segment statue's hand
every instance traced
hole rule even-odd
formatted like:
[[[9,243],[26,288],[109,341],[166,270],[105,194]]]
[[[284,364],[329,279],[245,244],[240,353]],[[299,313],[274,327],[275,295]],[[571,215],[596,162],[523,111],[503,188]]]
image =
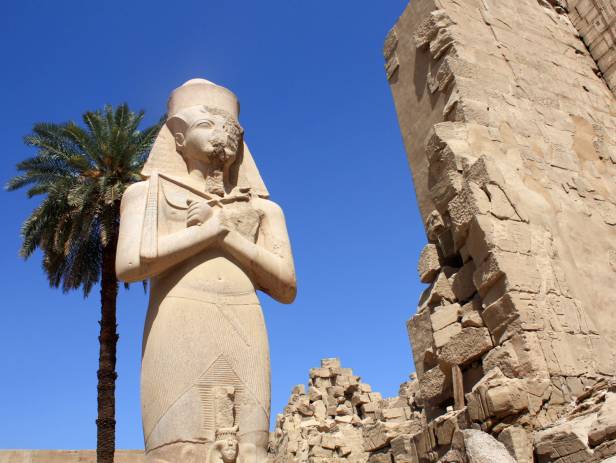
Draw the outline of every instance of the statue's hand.
[[[223,208],[215,207],[217,208],[210,208],[211,210],[209,213],[205,222],[201,224],[196,222],[201,229],[203,238],[207,240],[214,240],[214,242],[221,242],[226,236],[230,230],[229,220]]]
[[[187,227],[204,224],[213,214],[213,210],[211,206],[206,203],[198,201],[194,201],[190,199],[187,200],[188,210],[187,208],[186,223]]]

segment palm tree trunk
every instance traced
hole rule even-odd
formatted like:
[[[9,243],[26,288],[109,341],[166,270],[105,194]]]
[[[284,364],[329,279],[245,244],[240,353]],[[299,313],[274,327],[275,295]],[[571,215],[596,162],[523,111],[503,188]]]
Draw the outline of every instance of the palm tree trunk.
[[[96,421],[97,427],[97,463],[113,463],[114,459],[115,445],[115,382],[117,377],[116,368],[116,348],[118,339],[116,317],[116,303],[118,291],[118,282],[115,271],[115,265],[118,231],[116,227],[103,251],[101,283],[101,314],[99,342],[100,346],[99,356],[98,383],[98,416]]]

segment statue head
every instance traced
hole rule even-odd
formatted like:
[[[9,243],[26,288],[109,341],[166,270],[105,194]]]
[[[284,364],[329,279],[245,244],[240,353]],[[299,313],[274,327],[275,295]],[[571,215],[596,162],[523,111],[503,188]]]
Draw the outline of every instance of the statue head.
[[[235,439],[227,439],[221,443],[223,444],[220,449],[221,456],[224,463],[235,463],[238,455],[238,441]]]
[[[235,426],[230,428],[223,428],[216,430],[215,437],[216,443],[215,441],[214,448],[220,461],[224,463],[235,463],[237,460],[239,452],[239,445],[237,436],[238,428],[239,427]]]
[[[176,149],[186,160],[190,159],[200,161],[218,167],[227,167],[235,161],[242,138],[243,130],[237,121],[223,110],[206,106],[194,106],[185,109],[169,118],[168,122],[176,143]]]
[[[239,104],[234,94],[225,88],[204,79],[192,79],[172,92],[168,105],[169,116],[167,124],[174,137],[177,151],[187,160],[195,160],[218,167],[227,167],[235,161],[242,141],[243,130],[237,121],[239,113]]]
[[[188,159],[196,157],[206,163],[211,161],[217,163],[215,172],[222,166],[228,186],[263,197],[269,197],[267,189],[260,175],[253,158],[243,138],[243,131],[239,123],[239,103],[234,93],[205,79],[197,78],[188,81],[173,91],[169,98],[167,111],[168,117],[167,122],[161,129],[141,173],[148,179],[154,172],[175,176],[187,175]]]

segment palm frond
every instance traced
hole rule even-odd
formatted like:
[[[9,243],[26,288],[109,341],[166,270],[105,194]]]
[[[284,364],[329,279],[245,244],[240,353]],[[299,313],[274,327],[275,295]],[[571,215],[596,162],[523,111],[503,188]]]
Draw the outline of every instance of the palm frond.
[[[16,167],[20,173],[7,182],[6,189],[12,191],[26,187],[28,197],[43,195],[42,200],[22,225],[21,234],[23,239],[20,254],[27,259],[38,247],[43,253],[43,268],[52,287],[61,287],[64,292],[82,287],[85,297],[100,279],[103,249],[109,244],[112,236],[117,233],[119,225],[119,203],[124,192],[130,184],[141,180],[140,172],[164,119],[142,131],[138,129],[144,117],[144,111],[133,112],[125,102],[115,108],[109,105],[99,110],[85,112],[82,117],[83,127],[73,122],[61,123],[37,123],[24,139],[26,145],[36,149],[36,154],[20,162]]]

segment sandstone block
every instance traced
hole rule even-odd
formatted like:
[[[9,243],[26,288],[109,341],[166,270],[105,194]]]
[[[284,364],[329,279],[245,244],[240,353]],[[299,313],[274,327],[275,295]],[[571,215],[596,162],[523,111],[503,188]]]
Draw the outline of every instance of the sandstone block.
[[[461,316],[462,314],[461,323],[463,328],[470,327],[481,327],[485,326],[483,320],[481,313],[481,303],[479,299],[468,302],[461,307]]]
[[[353,421],[353,417],[350,415],[346,415],[342,416],[337,416],[335,417],[335,421],[336,423],[345,424],[349,424]]]
[[[334,386],[330,386],[326,388],[328,396],[334,397],[336,398],[345,396],[344,395],[344,388],[341,386],[336,385]]]
[[[470,260],[461,267],[450,279],[451,288],[454,295],[458,301],[462,302],[470,299],[476,291],[473,281],[473,275],[475,271],[475,266],[474,261]]]
[[[437,349],[445,346],[448,342],[462,331],[462,328],[461,324],[456,322],[449,325],[439,330],[434,332],[434,343]]]
[[[497,368],[493,368],[475,385],[470,393],[466,395],[468,405],[469,415],[472,421],[481,422],[490,416],[503,417],[517,414],[528,409],[529,405],[528,393],[525,388],[525,381],[520,379],[512,379],[508,378]]]
[[[315,457],[328,458],[332,457],[333,453],[332,450],[326,449],[318,445],[314,445],[316,446],[311,447],[309,451],[309,455]]]
[[[353,372],[351,368],[333,367],[329,367],[333,375],[353,376]]]
[[[461,365],[467,364],[477,359],[482,355],[493,347],[492,340],[487,328],[465,327],[456,334],[438,351],[439,360],[446,362],[450,364]]]
[[[458,410],[449,412],[439,417],[430,424],[433,428],[436,439],[439,446],[449,446],[452,442],[455,432],[469,427],[466,410]]]
[[[316,419],[312,418],[300,422],[300,427],[303,428],[315,427],[319,425],[318,421]]]
[[[438,240],[438,236],[444,231],[445,227],[443,220],[441,216],[438,211],[434,210],[427,217],[425,226],[427,233],[428,239],[432,244]]]
[[[421,283],[431,283],[436,277],[441,266],[439,260],[438,251],[435,244],[427,244],[423,249],[420,255],[418,265],[418,271]]]
[[[538,292],[542,282],[534,257],[515,253],[503,252],[493,252],[488,255],[487,259],[479,265],[473,275],[473,281],[479,292],[484,297],[493,285],[502,278],[506,276],[507,288],[511,290],[533,293]]]
[[[541,316],[534,302],[515,293],[507,293],[486,307],[482,314],[483,321],[494,337],[497,343],[501,343],[525,329],[537,329],[543,327]]]
[[[422,399],[427,403],[431,405],[437,405],[451,396],[452,392],[452,386],[450,374],[445,374],[439,367],[435,367],[420,376],[419,383],[420,394]]]
[[[370,455],[368,459],[368,463],[391,463],[391,456],[388,452],[386,453],[378,453]]]
[[[351,415],[353,414],[353,409],[350,403],[348,405],[345,401],[345,403],[340,405],[336,408],[336,415],[338,416]]]
[[[326,358],[321,360],[321,368],[339,368],[341,367],[340,360],[337,358]]]
[[[368,394],[354,394],[351,400],[351,402],[353,406],[357,406],[369,403],[370,401]]]
[[[308,444],[309,446],[313,446],[320,445],[322,441],[322,436],[319,434],[313,434],[308,437]]]
[[[364,450],[368,452],[372,452],[380,449],[386,446],[394,436],[389,433],[389,429],[382,422],[378,422],[373,425],[368,426],[363,430]]]
[[[606,440],[616,438],[616,393],[611,392],[606,394],[604,403],[599,412],[596,420],[590,429],[588,434],[590,446],[595,447]]]
[[[359,391],[362,393],[367,393],[372,392],[372,388],[371,388],[370,384],[364,383],[360,383],[359,387]]]
[[[322,391],[312,386],[310,386],[308,392],[308,396],[310,401],[313,402],[320,400],[322,397]]]
[[[375,413],[381,409],[381,406],[379,402],[370,402],[362,405],[362,409],[364,413]]]
[[[520,366],[516,351],[512,342],[506,341],[503,345],[495,347],[486,354],[483,359],[483,367],[486,372],[494,368],[499,368],[506,377],[513,378],[520,375]]]
[[[528,434],[522,427],[516,426],[510,426],[501,432],[498,437],[499,441],[504,444],[510,455],[514,458],[517,463],[533,463],[533,446]]]
[[[591,415],[589,416],[583,416],[574,420],[565,422],[538,432],[534,436],[534,444],[535,452],[540,461],[564,461],[578,463],[592,461],[592,450],[587,446],[588,438],[588,429],[595,416]]]
[[[445,303],[455,301],[455,296],[452,290],[446,274],[445,274],[444,270],[441,270],[435,280],[427,291],[424,298],[420,302],[420,307],[433,307]]]
[[[383,418],[388,421],[406,417],[405,416],[404,409],[402,408],[388,408],[382,410],[382,414]]]
[[[292,390],[292,395],[301,395],[305,394],[305,385],[303,384],[298,384],[300,385],[296,385]]]
[[[327,408],[322,400],[318,400],[311,404],[314,410],[314,417],[319,420],[324,420],[327,416]]]
[[[478,215],[487,214],[490,210],[490,202],[488,197],[484,191],[476,184],[472,182],[465,182],[459,194],[452,199],[448,205],[448,211],[450,215],[453,227],[453,237],[457,248],[464,244],[469,230],[469,226],[473,218]]]
[[[467,429],[462,431],[466,453],[469,463],[516,463],[503,444],[499,442],[489,434],[478,430],[471,429]]]
[[[451,201],[458,197],[463,185],[463,178],[461,174],[452,170],[450,170],[443,172],[437,172],[435,176],[438,180],[431,185],[429,191],[434,203],[439,211],[444,213],[447,209]],[[429,166],[433,170],[438,170],[434,168],[434,163]]]
[[[486,187],[490,200],[490,210],[491,214],[500,219],[507,220],[505,219],[516,220],[520,220],[514,208],[503,190],[497,184],[487,184]]]
[[[313,416],[314,414],[314,408],[313,406],[308,404],[309,403],[299,403],[296,408],[299,413],[303,416]]]
[[[392,455],[395,463],[419,463],[419,457],[412,441],[411,436],[407,434],[403,434],[392,439],[390,443]]]
[[[324,389],[332,384],[331,381],[330,377],[324,378],[319,377],[315,377],[310,379],[310,383],[315,387],[320,389]]]
[[[315,368],[311,369],[309,374],[311,379],[312,378],[330,378],[333,376],[329,368],[325,368],[321,367],[322,368]]]
[[[466,242],[466,246],[468,251],[476,263],[483,262],[487,257],[493,250],[528,255],[532,253],[532,234],[531,227],[528,223],[511,221],[503,222],[495,219],[489,216],[477,216],[472,219],[469,230],[469,234]]]
[[[336,448],[336,441],[333,435],[323,435],[321,439],[320,445],[324,448],[330,450],[335,450]]]
[[[425,353],[433,348],[434,344],[430,314],[428,309],[417,314],[407,321],[407,330],[414,358],[415,368],[419,375],[423,374],[426,368],[425,363]],[[434,365],[428,365],[429,368]]]
[[[431,315],[431,319],[432,327],[433,331],[437,331],[442,329],[458,320],[458,315],[461,309],[460,305],[456,303],[443,306],[437,307]]]
[[[528,395],[518,381],[514,380],[510,381],[502,385],[491,388],[486,391],[486,401],[489,409],[492,414],[498,417],[513,415],[528,409]]]

